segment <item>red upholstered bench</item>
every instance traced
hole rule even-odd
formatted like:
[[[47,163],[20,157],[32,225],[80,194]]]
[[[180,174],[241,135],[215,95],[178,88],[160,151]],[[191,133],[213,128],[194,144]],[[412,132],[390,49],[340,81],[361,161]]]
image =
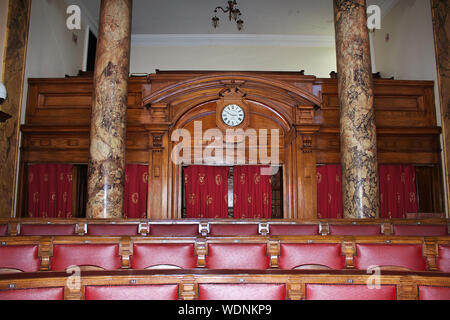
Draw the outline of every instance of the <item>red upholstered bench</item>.
[[[329,229],[330,235],[343,236],[343,235],[360,236],[376,236],[381,235],[381,225],[329,225]]]
[[[199,284],[198,286],[199,300],[276,300],[286,300],[286,289],[284,284]]]
[[[396,267],[405,268],[412,271],[426,271],[426,260],[422,255],[422,245],[407,244],[403,245],[377,244],[356,244],[356,257],[354,258],[355,266],[358,269],[365,270],[372,266],[389,267]]]
[[[399,236],[448,236],[447,225],[394,225],[393,227],[394,235]]]
[[[317,266],[326,267],[332,269],[345,269],[345,258],[341,254],[341,244],[281,244],[281,254],[279,258],[279,268],[286,270],[294,269],[298,267],[309,268],[317,268]]]
[[[64,271],[71,266],[76,266],[80,267],[87,266],[99,267],[105,270],[115,270],[121,268],[121,258],[119,255],[119,245],[115,244],[92,244],[70,245],[60,245],[56,244],[54,248],[53,256],[50,263],[50,270],[55,271]]]
[[[254,236],[259,235],[258,224],[210,224],[210,231],[209,235],[212,236]]]
[[[138,231],[139,225],[137,224],[128,224],[116,225],[112,224],[108,225],[96,224],[89,224],[87,230],[87,235],[96,236],[134,236],[138,235]]]
[[[175,285],[150,285],[128,286],[86,286],[86,300],[178,300],[178,285],[174,284]]]
[[[71,236],[75,235],[75,225],[67,224],[68,225],[63,224],[59,225],[41,224],[20,224],[20,235],[25,236]]]
[[[7,236],[8,234],[8,226],[6,225],[0,225],[0,236]]]
[[[450,246],[439,245],[438,248],[438,253],[437,264],[438,270],[442,271],[443,272],[450,273]]]
[[[0,291],[0,300],[41,300],[39,301],[48,300],[63,300],[64,298],[63,292],[64,288],[39,288],[37,289],[31,289],[9,290],[4,290]]]
[[[211,269],[227,269],[231,270],[246,269],[264,270],[270,268],[270,260],[267,254],[267,248],[266,244],[219,244],[213,243],[208,245],[208,254],[206,258],[206,268]]]
[[[366,285],[339,285],[317,284],[306,284],[306,300],[396,300],[396,285],[383,285],[378,289],[371,289]]]
[[[7,246],[0,246],[0,269],[9,269],[13,271],[32,272],[38,272],[40,269],[40,259],[38,256],[38,245],[27,245],[21,246],[9,245]]]
[[[288,236],[293,235],[291,236],[300,235],[298,236],[305,235],[318,235],[319,233],[319,225],[300,225],[278,224],[270,224],[270,235],[279,236],[284,236],[282,235]]]
[[[199,224],[150,224],[150,235],[153,236],[199,236]]]
[[[167,266],[175,267],[185,269],[192,269],[197,267],[197,259],[194,253],[194,244],[134,244],[133,249],[133,254],[131,257],[131,269],[146,269],[151,267],[168,268]]]
[[[443,287],[423,286],[419,286],[419,300],[450,300],[450,287]]]

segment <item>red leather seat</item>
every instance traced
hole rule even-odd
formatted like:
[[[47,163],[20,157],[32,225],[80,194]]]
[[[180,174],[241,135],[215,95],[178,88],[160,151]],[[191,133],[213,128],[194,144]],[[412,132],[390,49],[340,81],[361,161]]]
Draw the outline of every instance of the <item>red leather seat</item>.
[[[7,246],[0,246],[0,269],[12,269],[19,270],[23,272],[38,272],[40,269],[40,259],[38,256],[38,245],[17,246],[13,245],[9,245]]]
[[[214,236],[252,236],[259,235],[258,228],[258,224],[210,224],[210,231],[209,235]]]
[[[145,269],[149,267],[167,265],[173,266],[185,269],[191,269],[196,268],[197,263],[197,259],[194,253],[194,244],[134,244],[133,249],[133,255],[131,258],[131,269]]]
[[[450,288],[448,287],[443,287],[423,286],[419,286],[419,300],[450,300]]]
[[[342,236],[346,235],[353,236],[376,236],[381,235],[381,225],[329,225],[329,229],[330,235]]]
[[[208,255],[206,258],[206,267],[209,269],[230,269],[228,270],[247,269],[263,270],[270,268],[270,260],[267,254],[267,248],[266,244],[214,244],[208,244]]]
[[[380,289],[371,289],[366,285],[339,285],[317,284],[306,284],[306,300],[396,300],[396,285],[382,285]]]
[[[269,300],[286,300],[286,289],[284,284],[198,284],[199,300],[262,300],[260,301]]]
[[[8,234],[8,226],[6,225],[0,225],[0,236],[7,236]]]
[[[25,236],[71,236],[75,235],[75,225],[57,225],[35,224],[20,224],[20,235]]]
[[[176,224],[170,225],[172,224],[150,224],[150,235],[153,236],[190,236],[194,237],[199,235],[199,224]]]
[[[446,225],[393,225],[394,235],[401,236],[447,236],[448,234]]]
[[[281,254],[279,258],[279,265],[280,269],[289,270],[300,266],[311,265],[318,265],[325,266],[332,269],[345,269],[345,258],[341,254],[341,244],[281,244]]]
[[[283,236],[283,235],[287,236],[292,235],[292,236],[299,235],[318,235],[319,233],[319,225],[292,225],[274,224],[270,224],[270,235],[279,236]]]
[[[138,225],[136,224],[111,225],[93,224],[89,224],[87,230],[87,235],[96,236],[134,236],[138,235]]]
[[[86,286],[86,300],[178,300],[178,285],[174,284],[175,285],[150,285],[128,286]]]
[[[439,245],[438,250],[437,266],[439,270],[443,272],[450,273],[450,245],[445,246],[443,245]]]
[[[119,255],[119,245],[113,244],[82,244],[80,245],[54,245],[54,254],[51,259],[50,270],[55,271],[64,271],[71,266],[94,266],[102,268],[106,270],[115,270],[121,268],[121,258]]]
[[[358,269],[365,270],[372,266],[393,266],[406,268],[413,271],[426,271],[426,260],[422,255],[422,245],[407,245],[371,244],[356,244],[357,255],[354,259],[355,267]]]
[[[63,292],[64,288],[39,288],[37,289],[31,289],[9,290],[0,291],[0,300],[37,300],[41,301],[48,300],[64,300]]]

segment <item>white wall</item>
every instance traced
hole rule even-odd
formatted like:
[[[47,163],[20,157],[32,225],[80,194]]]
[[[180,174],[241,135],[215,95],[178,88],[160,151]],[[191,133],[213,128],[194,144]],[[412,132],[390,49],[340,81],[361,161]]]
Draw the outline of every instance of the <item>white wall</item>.
[[[131,64],[130,69],[131,73],[154,73],[155,69],[166,70],[201,70],[246,71],[296,71],[305,70],[306,74],[321,77],[329,77],[329,73],[336,70],[335,48],[309,48],[242,46],[161,46],[140,47],[133,46],[131,52]]]
[[[3,59],[5,46],[6,28],[7,20],[8,4],[9,0],[0,0],[0,81],[2,81],[3,77]]]

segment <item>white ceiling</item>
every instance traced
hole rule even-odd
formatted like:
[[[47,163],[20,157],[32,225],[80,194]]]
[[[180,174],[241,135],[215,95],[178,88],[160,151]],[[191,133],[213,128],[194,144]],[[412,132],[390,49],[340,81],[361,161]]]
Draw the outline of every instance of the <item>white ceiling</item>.
[[[283,35],[332,36],[334,32],[333,17],[333,0],[237,0],[244,22],[244,30],[240,32],[236,29],[236,24],[229,21],[226,14],[219,13],[220,25],[216,30],[211,24],[214,8],[218,6],[226,7],[227,0],[133,0],[133,24],[132,31],[133,35],[142,34],[228,34]],[[100,0],[76,0],[88,16],[89,20],[98,22]],[[389,11],[397,0],[367,0],[368,4],[378,4],[382,9],[383,15]]]

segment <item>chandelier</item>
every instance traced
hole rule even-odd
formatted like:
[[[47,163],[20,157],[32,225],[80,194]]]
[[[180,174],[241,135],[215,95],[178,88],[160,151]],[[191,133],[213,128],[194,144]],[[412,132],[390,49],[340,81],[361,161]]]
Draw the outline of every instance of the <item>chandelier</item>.
[[[214,16],[212,19],[212,23],[214,28],[217,28],[219,24],[219,19],[217,16],[218,10],[222,10],[223,13],[228,13],[229,15],[229,19],[230,21],[234,20],[237,24],[237,27],[240,32],[243,28],[244,21],[239,17],[241,17],[241,13],[239,9],[237,7],[237,1],[235,0],[229,0],[228,5],[225,9],[221,7],[216,7],[214,11]]]

